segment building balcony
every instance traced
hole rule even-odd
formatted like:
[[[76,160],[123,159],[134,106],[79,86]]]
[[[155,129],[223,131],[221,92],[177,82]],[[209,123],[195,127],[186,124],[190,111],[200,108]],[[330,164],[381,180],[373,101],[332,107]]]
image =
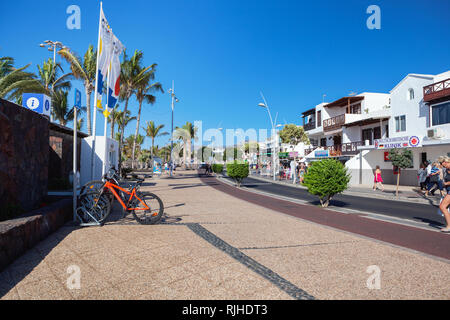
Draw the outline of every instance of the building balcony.
[[[323,123],[323,130],[324,132],[328,132],[336,130],[342,128],[342,127],[345,123],[345,119],[346,115],[344,114],[343,114],[324,120]]]
[[[423,87],[424,97],[424,101],[426,102],[430,102],[432,101],[441,99],[446,98],[450,99],[450,78],[445,80]]]
[[[316,128],[316,125],[314,121],[313,121],[311,122],[310,122],[306,124],[303,126],[304,130],[304,131],[308,131],[312,130]]]

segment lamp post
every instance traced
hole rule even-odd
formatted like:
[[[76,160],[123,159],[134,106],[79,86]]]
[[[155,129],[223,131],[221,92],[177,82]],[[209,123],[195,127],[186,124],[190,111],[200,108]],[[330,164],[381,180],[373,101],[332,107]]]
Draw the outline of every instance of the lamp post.
[[[278,136],[274,122],[273,122],[269,106],[262,92],[261,91],[261,96],[264,102],[265,103],[262,103],[258,104],[258,106],[266,109],[267,110],[272,128],[272,138],[275,134],[275,149],[273,153],[272,151],[273,161],[273,180],[276,181],[276,174],[277,164],[278,140]]]
[[[172,118],[171,137],[171,147],[170,162],[171,164],[169,170],[170,168],[170,177],[173,177],[173,164],[174,166],[173,159],[173,142],[174,122],[174,109],[175,103],[179,103],[179,99],[175,96],[174,82],[173,80],[173,85],[171,89],[168,90],[169,94],[171,94],[172,102],[171,101],[172,114]]]
[[[60,49],[66,48],[61,42],[57,41],[45,40],[43,44],[42,42],[39,46],[43,48],[48,47],[49,52],[53,51],[53,63],[54,73],[56,73],[56,50],[57,48]],[[51,111],[50,114],[50,121],[53,122],[53,115]]]

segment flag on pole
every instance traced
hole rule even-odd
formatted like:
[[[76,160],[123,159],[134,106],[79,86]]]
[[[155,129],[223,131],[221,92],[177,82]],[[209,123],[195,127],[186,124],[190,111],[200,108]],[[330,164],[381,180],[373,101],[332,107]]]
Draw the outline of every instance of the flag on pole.
[[[108,78],[108,85],[107,89],[108,95],[107,100],[108,102],[104,112],[105,117],[108,117],[112,110],[116,104],[119,96],[120,90],[120,77],[121,69],[120,56],[125,48],[115,35],[113,35],[112,48],[112,53]]]
[[[102,8],[101,7],[100,16],[100,22],[99,51],[99,56],[97,64],[97,96],[96,107],[103,110],[102,101],[102,95],[103,91],[104,83],[110,63],[112,54],[113,34],[111,29],[106,19]]]

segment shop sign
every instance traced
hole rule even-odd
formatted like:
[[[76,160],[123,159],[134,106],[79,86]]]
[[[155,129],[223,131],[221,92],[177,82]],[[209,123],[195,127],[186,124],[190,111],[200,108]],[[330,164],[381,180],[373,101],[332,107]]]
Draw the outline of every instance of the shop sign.
[[[403,148],[407,148],[420,147],[421,145],[421,141],[419,137],[415,136],[409,136],[405,137],[390,138],[384,139],[376,139],[375,142],[375,149],[388,149]]]
[[[315,153],[314,153],[316,158],[325,158],[329,157],[329,150],[318,150],[320,151],[315,151]]]

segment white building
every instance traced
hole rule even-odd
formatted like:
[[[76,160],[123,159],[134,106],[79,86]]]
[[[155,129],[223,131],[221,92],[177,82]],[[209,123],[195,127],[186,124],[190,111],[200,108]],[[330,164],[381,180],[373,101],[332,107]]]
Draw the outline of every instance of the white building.
[[[396,184],[396,177],[393,173],[393,167],[387,156],[388,148],[384,149],[384,143],[389,147],[392,139],[406,139],[406,144],[413,153],[413,167],[402,171],[400,183],[404,185],[417,185],[417,171],[421,163],[426,160],[435,160],[438,156],[450,154],[450,71],[437,75],[409,74],[392,89],[389,94],[365,93],[352,97],[345,97],[328,104],[321,104],[303,114],[304,119],[313,114],[316,120],[322,120],[322,127],[318,127],[317,121],[313,124],[305,123],[305,129],[313,142],[311,147],[308,151],[310,160],[316,159],[312,153],[316,150],[325,150],[317,155],[332,157],[344,162],[352,176],[351,185],[363,184],[368,185],[372,184],[374,178],[373,171],[377,165],[381,168],[384,182],[388,184]],[[418,147],[411,147],[410,140],[415,137],[414,141],[418,142]]]

